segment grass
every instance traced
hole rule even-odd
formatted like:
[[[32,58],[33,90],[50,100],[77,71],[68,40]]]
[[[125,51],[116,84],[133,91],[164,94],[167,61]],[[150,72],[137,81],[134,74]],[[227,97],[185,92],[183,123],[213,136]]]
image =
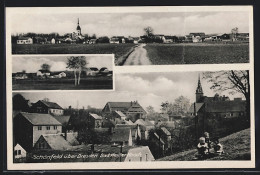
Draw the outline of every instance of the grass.
[[[225,137],[221,139],[219,139],[220,142],[223,146],[225,153],[220,156],[217,156],[206,160],[249,160],[251,159],[250,146],[250,129],[246,129],[241,131],[240,131]],[[189,161],[193,159],[195,154],[197,153],[197,149],[193,149],[186,151],[182,152],[169,156],[168,156],[158,159],[158,161]]]
[[[113,82],[112,77],[88,77],[86,78],[81,78],[80,83],[80,85],[76,86],[74,84],[74,78],[69,78],[59,79],[55,78],[53,79],[33,80],[29,79],[19,80],[13,80],[13,90],[85,90],[106,89],[113,89]]]
[[[229,63],[249,63],[249,43],[229,44],[219,44],[197,43],[182,43],[180,44],[147,44],[145,47],[148,53],[148,56],[153,64],[157,65],[178,64],[196,64]]]
[[[118,58],[128,53],[135,44],[112,44],[106,43],[108,44],[39,44],[25,45],[13,44],[12,47],[12,54],[115,54],[115,57]]]

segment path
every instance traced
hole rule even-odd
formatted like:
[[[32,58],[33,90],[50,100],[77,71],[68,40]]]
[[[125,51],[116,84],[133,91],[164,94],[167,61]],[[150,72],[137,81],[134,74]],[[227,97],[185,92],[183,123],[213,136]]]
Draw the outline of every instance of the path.
[[[147,56],[147,52],[145,48],[142,48],[147,44],[142,44],[135,48],[135,49],[128,57],[125,62],[124,65],[150,65],[152,64],[148,57]]]

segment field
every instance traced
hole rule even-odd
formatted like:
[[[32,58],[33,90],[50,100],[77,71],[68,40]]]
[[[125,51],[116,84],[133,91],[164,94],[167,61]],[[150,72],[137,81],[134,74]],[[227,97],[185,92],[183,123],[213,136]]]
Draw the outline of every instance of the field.
[[[179,64],[202,64],[223,63],[249,63],[249,43],[231,44],[222,44],[224,43],[219,44],[197,43],[182,43],[180,44],[148,44],[144,47],[147,51],[148,56],[152,64],[156,65]]]
[[[220,156],[214,157],[206,160],[249,160],[251,159],[250,146],[250,129],[246,129],[241,131],[240,131],[220,139],[219,140],[222,145],[225,153]],[[169,156],[158,159],[160,161],[188,161],[193,159],[197,151],[196,149],[186,151],[182,152]]]
[[[135,45],[133,44],[36,44],[26,45],[12,44],[12,54],[115,54],[115,57],[118,58],[128,53],[130,49]]]
[[[17,80],[13,80],[13,90],[85,90],[106,89],[113,89],[113,82],[112,77],[87,77],[85,78],[81,78],[80,83],[80,85],[76,86],[74,85],[74,81],[76,81],[72,78],[68,78],[60,79],[57,78],[51,79],[33,80],[29,79]]]

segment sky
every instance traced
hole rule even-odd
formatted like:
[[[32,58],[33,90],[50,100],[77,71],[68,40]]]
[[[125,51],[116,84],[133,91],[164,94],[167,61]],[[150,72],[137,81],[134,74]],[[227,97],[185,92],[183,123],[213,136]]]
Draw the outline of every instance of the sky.
[[[55,71],[61,71],[70,70],[66,68],[66,66],[67,56],[48,56],[45,55],[41,56],[13,56],[12,61],[12,73],[20,72],[24,70],[28,73],[35,73],[40,69],[42,64],[46,63],[50,65],[50,71],[54,72]],[[111,56],[86,56],[87,62],[88,62],[87,67],[96,67],[99,69],[103,67],[107,67],[109,70],[113,70],[113,65],[112,61],[113,57]]]
[[[68,108],[70,105],[75,108],[77,107],[77,103],[79,108],[90,106],[98,108],[103,108],[107,102],[111,101],[116,102],[123,102],[138,101],[142,105],[144,109],[149,106],[153,106],[156,111],[160,113],[160,106],[162,102],[174,102],[174,98],[175,99],[182,95],[189,99],[192,104],[195,100],[195,93],[198,81],[198,77],[202,72],[174,72],[162,73],[131,73],[115,74],[115,91],[81,91],[75,92],[68,91],[64,92],[25,92],[21,93],[24,97],[32,102],[36,102],[45,98],[49,98],[49,101],[56,102],[64,108]],[[206,96],[214,96],[215,92],[212,90],[210,90],[210,84],[205,79],[201,79],[201,82],[205,97]],[[242,97],[242,95],[237,93],[238,94],[231,95],[227,93],[223,93],[217,92],[221,95],[228,95],[232,101],[233,97]]]
[[[32,15],[30,14],[13,14],[12,18],[11,31],[12,34],[17,34],[30,32],[39,33],[47,33],[56,32],[60,34],[71,33],[76,30],[78,17],[80,19],[80,23],[82,34],[87,34],[91,35],[95,34],[99,37],[104,35],[109,37],[117,35],[124,36],[140,36],[144,34],[143,29],[148,26],[153,28],[155,34],[174,35],[185,35],[194,32],[205,32],[206,34],[221,33],[230,33],[231,29],[238,26],[239,32],[249,32],[249,16],[248,12],[228,11],[219,12],[161,12],[129,13],[83,13],[49,14],[51,13],[45,14],[37,13]]]

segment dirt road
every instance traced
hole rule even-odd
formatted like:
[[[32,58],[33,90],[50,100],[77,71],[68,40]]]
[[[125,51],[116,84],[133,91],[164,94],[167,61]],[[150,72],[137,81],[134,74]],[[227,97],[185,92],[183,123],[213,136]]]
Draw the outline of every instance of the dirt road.
[[[135,48],[135,49],[129,56],[126,60],[124,64],[125,65],[150,65],[152,64],[148,57],[147,58],[147,53],[146,49],[142,48],[147,44],[142,44]]]

